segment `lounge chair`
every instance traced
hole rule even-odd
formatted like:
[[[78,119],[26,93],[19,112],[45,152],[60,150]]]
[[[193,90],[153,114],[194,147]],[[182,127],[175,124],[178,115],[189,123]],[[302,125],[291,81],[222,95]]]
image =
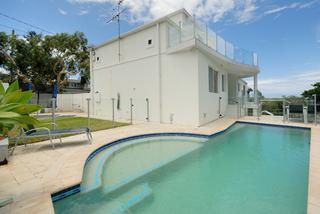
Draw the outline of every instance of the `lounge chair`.
[[[19,141],[21,140],[25,141],[24,142],[25,147],[27,139],[41,137],[49,137],[50,142],[52,146],[52,148],[55,148],[53,140],[57,137],[59,137],[60,141],[60,143],[62,143],[62,139],[60,138],[64,135],[73,134],[86,134],[89,142],[91,145],[92,139],[91,131],[90,129],[86,127],[78,128],[70,128],[56,129],[50,130],[50,129],[46,127],[42,127],[36,128],[32,125],[28,125],[29,130],[23,129],[21,129],[19,136],[15,138],[15,144],[13,149],[12,150],[11,154],[13,154],[14,150],[16,147]],[[50,123],[55,127],[57,127],[57,125],[53,123]]]

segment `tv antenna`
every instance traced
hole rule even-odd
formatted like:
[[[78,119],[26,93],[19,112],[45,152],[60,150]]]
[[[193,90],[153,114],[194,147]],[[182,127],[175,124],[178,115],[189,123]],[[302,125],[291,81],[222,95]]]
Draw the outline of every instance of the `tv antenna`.
[[[120,22],[121,14],[127,9],[121,9],[122,4],[124,0],[118,0],[116,8],[115,7],[112,11],[112,17],[108,19],[106,23],[109,24],[107,23],[114,22],[116,19],[118,26],[118,51],[119,63],[121,58],[120,47],[120,41],[121,37],[120,26]],[[115,12],[117,13],[114,14],[114,12]]]

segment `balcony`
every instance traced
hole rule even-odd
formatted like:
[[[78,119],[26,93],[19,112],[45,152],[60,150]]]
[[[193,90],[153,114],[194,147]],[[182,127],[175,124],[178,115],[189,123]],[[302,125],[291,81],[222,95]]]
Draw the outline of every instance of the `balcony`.
[[[168,48],[174,47],[182,43],[195,39],[200,42],[208,48],[235,62],[256,67],[258,67],[258,55],[254,52],[250,51],[240,48],[229,42],[212,31],[206,26],[194,20],[194,19],[189,18],[184,21],[179,26],[172,21],[169,20],[168,25]]]

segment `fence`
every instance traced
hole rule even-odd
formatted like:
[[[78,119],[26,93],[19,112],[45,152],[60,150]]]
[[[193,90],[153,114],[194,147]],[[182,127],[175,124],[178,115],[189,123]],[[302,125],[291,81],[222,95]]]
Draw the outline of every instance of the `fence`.
[[[262,109],[261,110],[265,112],[270,112],[276,116],[282,116],[284,122],[289,121],[295,122],[312,123],[317,124],[320,120],[320,95],[315,95],[311,99],[289,100],[285,99],[277,100],[265,100],[261,102]]]
[[[90,93],[81,93],[77,94],[58,94],[56,101],[56,107],[57,105],[56,111],[69,112],[87,112],[87,104],[86,99],[91,97]],[[52,107],[52,94],[45,94],[41,93],[38,98],[37,94],[36,93],[32,99],[31,99],[30,103],[35,104],[39,103],[44,109],[48,108],[51,109]]]
[[[57,109],[58,111],[71,112],[87,112],[87,103],[86,99],[89,98],[91,98],[91,94],[89,93],[81,93],[79,94],[58,94],[57,99]]]

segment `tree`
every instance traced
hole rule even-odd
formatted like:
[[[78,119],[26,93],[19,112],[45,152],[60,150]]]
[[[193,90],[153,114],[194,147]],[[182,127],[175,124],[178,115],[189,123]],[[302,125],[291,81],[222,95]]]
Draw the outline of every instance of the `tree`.
[[[17,77],[26,81],[27,81],[27,77],[21,71],[21,69],[25,71],[28,65],[26,64],[23,56],[24,56],[27,49],[25,45],[24,44],[25,42],[20,39],[18,39],[14,32],[9,36],[4,33],[5,32],[0,32],[0,66],[6,70],[10,71],[10,76],[11,82]],[[19,61],[19,64],[16,63],[16,61]]]
[[[302,93],[302,96],[309,98],[312,98],[312,95],[316,94],[320,95],[320,82],[316,82],[318,83],[312,84],[313,88],[314,89],[306,90]]]
[[[43,43],[44,48],[50,53],[51,57],[51,61],[53,69],[53,73],[57,76],[53,79],[57,84],[58,90],[61,91],[61,87],[65,82],[68,76],[80,73],[80,75],[85,77],[88,74],[90,65],[88,48],[87,44],[87,40],[83,33],[79,32],[75,32],[75,33],[71,35],[66,33],[57,34],[52,36],[46,36]]]
[[[27,64],[28,64],[28,68],[27,70],[28,76],[31,80],[34,88],[37,93],[37,102],[39,105],[40,95],[40,91],[41,91],[46,87],[48,80],[52,77],[51,72],[50,64],[48,62],[50,58],[49,54],[45,52],[44,48],[42,46],[43,38],[42,34],[38,34],[35,32],[29,32],[24,36],[26,43],[27,48],[28,50],[27,55],[25,59]]]
[[[89,77],[89,55],[86,36],[83,33],[79,32],[72,34],[63,33],[54,35],[50,35],[43,37],[43,35],[32,31],[27,33],[24,37],[19,37],[13,32],[10,36],[3,32],[0,32],[0,67],[10,72],[11,82],[15,79],[22,79],[25,81],[32,81],[35,90],[39,93],[39,91],[50,86],[57,81],[59,90],[61,93],[61,85],[67,80],[66,76],[78,73],[87,81]]]

